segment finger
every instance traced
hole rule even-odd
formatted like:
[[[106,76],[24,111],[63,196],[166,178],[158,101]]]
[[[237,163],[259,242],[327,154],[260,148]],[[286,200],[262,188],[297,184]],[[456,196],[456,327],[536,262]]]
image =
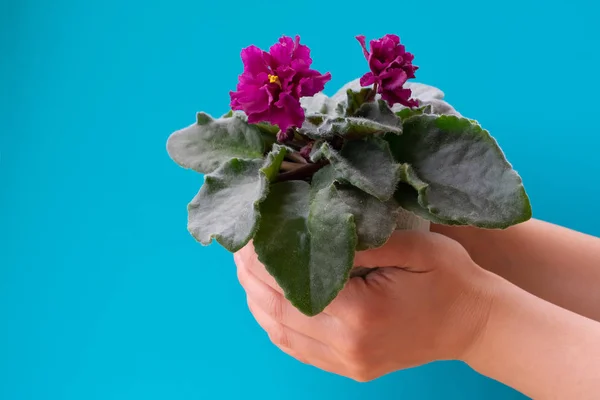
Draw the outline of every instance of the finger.
[[[323,357],[316,359],[313,358],[309,359],[298,351],[291,348],[275,344],[281,351],[301,362],[305,364],[313,366],[324,371],[338,375],[344,375],[344,366],[340,358],[332,351],[330,353],[333,355],[332,359],[327,360]],[[265,317],[261,312],[251,301],[248,301],[248,305],[255,318],[263,330],[267,331],[266,327],[270,326],[268,321],[268,317]]]
[[[282,289],[268,272],[262,263],[259,261],[254,249],[252,242],[250,243],[233,255],[235,260],[238,272],[238,279],[240,279],[240,272],[243,270],[250,272],[255,277],[283,296],[284,293]],[[340,314],[344,314],[348,302],[352,297],[353,294],[343,289],[335,300],[327,306],[321,314],[333,316]]]
[[[418,272],[424,272],[429,270],[445,255],[447,255],[451,247],[455,245],[453,241],[441,235],[429,232],[405,231],[395,231],[385,246],[357,253],[355,259],[355,265],[367,268],[384,267],[399,267]]]
[[[327,342],[327,336],[330,336],[336,329],[336,321],[324,312],[312,317],[306,316],[296,309],[283,295],[255,277],[250,271],[243,269],[238,269],[238,277],[247,294],[248,298],[252,300],[254,304],[276,321],[290,328],[310,337],[314,338],[323,342]]]
[[[278,322],[268,315],[249,298],[248,305],[254,317],[258,323],[267,333],[272,342],[283,351],[302,362],[317,366],[322,369],[331,370],[339,361],[337,355],[327,346],[319,341],[304,335]]]
[[[251,242],[235,254],[234,255],[234,259],[239,268],[243,268],[249,271],[257,278],[279,293],[283,294],[283,291],[276,281],[268,272],[263,264],[258,259],[252,243]]]

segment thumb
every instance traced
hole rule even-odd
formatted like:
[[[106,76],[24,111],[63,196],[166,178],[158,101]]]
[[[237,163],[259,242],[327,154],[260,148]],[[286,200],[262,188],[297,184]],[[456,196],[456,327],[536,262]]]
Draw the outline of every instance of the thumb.
[[[456,251],[456,246],[459,246],[456,242],[442,235],[436,233],[415,231],[405,230],[407,231],[395,231],[385,245],[379,248],[358,252],[355,254],[355,266],[367,268],[388,267],[392,267],[409,268],[413,271],[427,271],[435,268],[438,263],[447,258],[446,256],[452,251]]]

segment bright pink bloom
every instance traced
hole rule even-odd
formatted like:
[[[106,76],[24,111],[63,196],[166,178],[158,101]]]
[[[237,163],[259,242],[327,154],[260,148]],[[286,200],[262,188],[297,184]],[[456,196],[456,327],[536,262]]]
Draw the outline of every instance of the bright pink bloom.
[[[411,64],[415,56],[405,50],[405,46],[400,43],[400,39],[397,35],[387,34],[383,38],[376,40],[371,40],[370,45],[371,53],[367,50],[366,45],[365,36],[357,36],[356,38],[362,46],[365,57],[368,61],[371,72],[366,73],[360,80],[361,86],[370,86],[377,83],[377,91],[386,102],[391,106],[398,103],[410,108],[418,106],[418,102],[414,99],[410,99],[412,94],[411,90],[403,87],[404,84],[408,79],[415,78],[415,71],[419,68]]]
[[[315,70],[309,69],[312,62],[310,55],[310,49],[306,46],[300,44],[300,37],[296,35],[295,40],[289,37],[284,36],[266,52],[253,45],[242,50],[241,55],[244,66],[244,71],[239,77],[239,81],[235,92],[230,92],[232,110],[242,110],[247,114],[249,123],[266,122],[277,125],[283,133],[290,127],[300,127],[304,121],[304,111],[300,104],[300,98],[313,95],[323,90],[325,83],[331,79],[331,73],[322,74]]]

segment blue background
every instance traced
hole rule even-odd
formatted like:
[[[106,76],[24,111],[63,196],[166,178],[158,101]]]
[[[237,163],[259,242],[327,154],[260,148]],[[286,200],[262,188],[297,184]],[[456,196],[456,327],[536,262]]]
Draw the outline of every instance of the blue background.
[[[594,0],[544,0],[388,2],[337,2],[305,1],[293,3],[258,1],[68,1],[0,0],[0,399],[290,399],[432,399],[521,398],[516,392],[476,374],[460,363],[439,363],[393,374],[364,385],[300,364],[273,347],[247,311],[244,294],[237,282],[231,256],[219,246],[200,247],[186,231],[186,205],[202,183],[201,176],[179,168],[168,158],[164,144],[169,133],[190,123],[200,109],[219,116],[228,110],[228,95],[242,69],[238,51],[252,43],[266,48],[282,34],[299,34],[312,49],[316,68],[334,73],[326,91],[331,95],[339,86],[365,72],[366,65],[354,35],[363,33],[369,38],[397,32],[416,57],[419,81],[440,87],[460,113],[478,120],[492,132],[524,179],[533,203],[535,217],[599,235],[599,216],[589,212],[600,194],[597,163],[600,140],[597,119],[600,64],[596,50],[600,32]]]

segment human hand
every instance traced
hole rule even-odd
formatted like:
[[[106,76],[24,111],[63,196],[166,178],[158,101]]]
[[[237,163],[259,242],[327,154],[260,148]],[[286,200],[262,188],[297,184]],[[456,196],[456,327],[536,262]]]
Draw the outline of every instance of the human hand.
[[[382,248],[356,253],[355,265],[369,268],[380,267],[363,278],[352,278],[333,302],[319,316],[307,317],[294,308],[284,297],[281,289],[259,261],[251,244],[235,254],[239,280],[246,292],[249,308],[259,324],[268,334],[272,342],[285,352],[301,361],[325,370],[360,381],[368,381],[394,371],[442,359],[464,359],[483,329],[491,302],[492,283],[487,272],[477,266],[458,243],[439,234],[408,231],[397,231]]]

